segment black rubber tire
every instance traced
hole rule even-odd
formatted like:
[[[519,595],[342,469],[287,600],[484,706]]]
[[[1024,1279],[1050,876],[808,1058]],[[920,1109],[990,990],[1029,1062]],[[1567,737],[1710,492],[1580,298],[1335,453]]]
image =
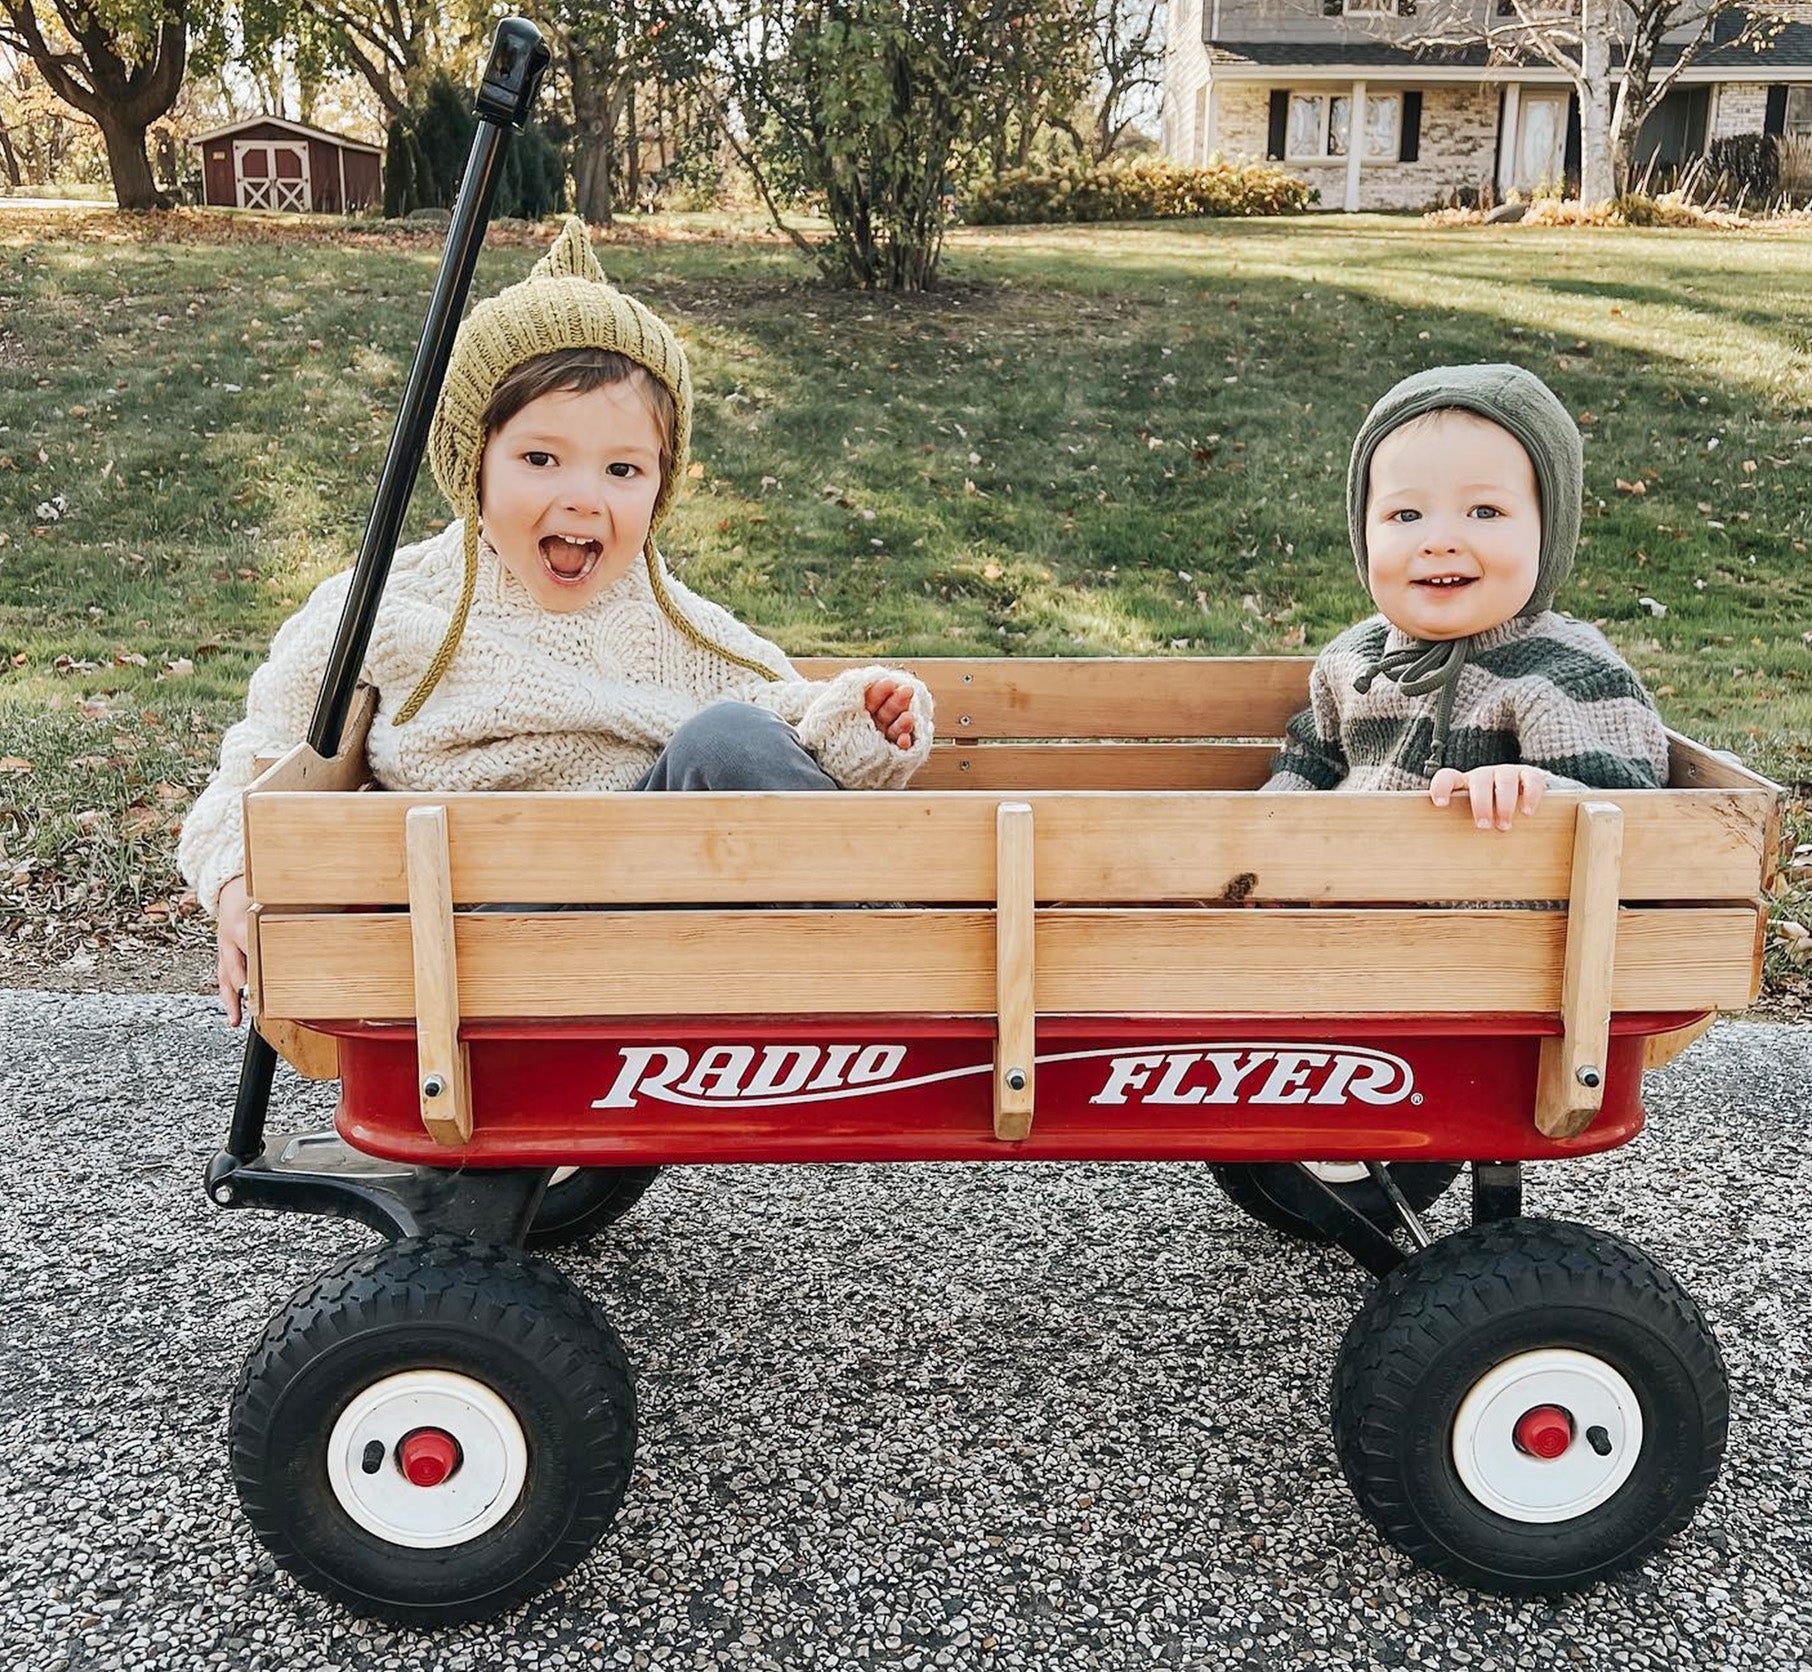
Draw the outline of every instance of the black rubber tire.
[[[1728,1427],[1728,1378],[1717,1342],[1692,1299],[1656,1260],[1620,1238],[1567,1222],[1520,1218],[1468,1228],[1411,1257],[1376,1288],[1342,1340],[1333,1385],[1333,1432],[1342,1467],[1362,1511],[1389,1541],[1419,1564],[1460,1582],[1512,1596],[1568,1593],[1629,1567],[1689,1522],[1716,1480]],[[1645,1431],[1633,1473],[1605,1503],[1569,1520],[1544,1524],[1513,1519],[1488,1508],[1469,1491],[1455,1467],[1451,1443],[1455,1416],[1469,1389],[1494,1366],[1521,1352],[1570,1347],[1615,1366],[1637,1395]]]
[[[629,1212],[653,1183],[662,1169],[658,1166],[580,1168],[565,1180],[549,1185],[524,1240],[530,1248],[562,1247],[582,1242]]]
[[[1255,1220],[1300,1241],[1326,1245],[1334,1240],[1308,1216],[1316,1196],[1315,1187],[1290,1163],[1235,1164],[1213,1163],[1209,1169],[1228,1198]],[[1412,1208],[1421,1213],[1446,1192],[1463,1171],[1463,1163],[1403,1162],[1388,1164],[1390,1175]],[[1397,1227],[1397,1218],[1383,1192],[1371,1178],[1333,1187],[1352,1207],[1387,1232]]]
[[[233,1398],[229,1427],[232,1470],[242,1506],[257,1535],[281,1566],[303,1584],[363,1614],[412,1625],[448,1624],[489,1617],[552,1585],[584,1560],[618,1514],[631,1472],[636,1431],[634,1387],[621,1341],[594,1305],[556,1271],[523,1252],[439,1234],[392,1244],[351,1257],[296,1295],[277,1313],[249,1357]],[[517,1504],[500,1524],[463,1545],[418,1550],[376,1536],[352,1520],[329,1484],[326,1453],[333,1425],[360,1389],[412,1367],[454,1370],[481,1382],[506,1401],[528,1440],[528,1475]]]

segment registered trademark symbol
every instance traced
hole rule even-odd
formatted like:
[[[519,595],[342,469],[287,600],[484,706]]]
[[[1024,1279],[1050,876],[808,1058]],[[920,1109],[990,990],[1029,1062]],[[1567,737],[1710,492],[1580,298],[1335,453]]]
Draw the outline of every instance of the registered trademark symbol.
[[[1420,1106],[1424,1101],[1423,1093],[1417,1092],[1412,1094],[1410,1100],[1413,1105]]]

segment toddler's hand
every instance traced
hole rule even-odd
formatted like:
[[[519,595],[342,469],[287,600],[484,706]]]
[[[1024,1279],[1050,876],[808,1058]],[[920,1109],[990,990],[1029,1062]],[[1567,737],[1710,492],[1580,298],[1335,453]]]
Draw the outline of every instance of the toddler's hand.
[[[228,1025],[237,1029],[242,1017],[241,992],[248,978],[247,944],[249,933],[247,912],[249,899],[243,876],[237,876],[224,885],[219,895],[217,931],[218,936],[217,969],[219,992],[225,1007]]]
[[[890,678],[881,678],[870,684],[865,692],[865,705],[877,729],[892,743],[902,749],[911,749],[915,739],[915,723],[910,707],[912,691],[910,686]]]
[[[1464,787],[1470,800],[1472,814],[1479,829],[1510,830],[1518,805],[1526,816],[1535,814],[1545,794],[1546,778],[1541,769],[1521,764],[1478,768],[1465,773],[1449,767],[1439,770],[1431,781],[1430,796],[1435,806],[1447,807],[1454,793]]]

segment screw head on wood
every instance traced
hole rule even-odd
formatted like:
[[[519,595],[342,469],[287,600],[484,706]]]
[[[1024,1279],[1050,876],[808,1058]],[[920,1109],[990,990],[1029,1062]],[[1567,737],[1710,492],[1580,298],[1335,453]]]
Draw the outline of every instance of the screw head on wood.
[[[1007,1070],[1005,1077],[1005,1083],[1008,1089],[1016,1092],[1024,1090],[1028,1082],[1026,1073],[1023,1069],[1015,1067]]]
[[[1596,1089],[1602,1082],[1601,1072],[1597,1066],[1588,1064],[1579,1067],[1576,1071],[1576,1078],[1579,1084],[1588,1089]]]
[[[437,1074],[427,1076],[422,1083],[422,1094],[429,1098],[436,1098],[443,1094],[446,1088],[444,1079]]]

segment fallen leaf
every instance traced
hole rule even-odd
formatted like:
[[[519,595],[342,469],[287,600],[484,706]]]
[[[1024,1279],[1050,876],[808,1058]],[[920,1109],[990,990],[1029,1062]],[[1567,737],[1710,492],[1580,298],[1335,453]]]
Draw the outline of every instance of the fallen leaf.
[[[15,774],[31,774],[35,769],[34,764],[30,759],[19,756],[0,757],[0,772]]]
[[[1615,483],[1617,490],[1633,495],[1645,495],[1648,490],[1646,482],[1639,479],[1634,481],[1627,481],[1619,477]]]
[[[689,479],[701,479],[705,474],[705,468],[702,463],[694,462],[688,466],[687,473]]]

